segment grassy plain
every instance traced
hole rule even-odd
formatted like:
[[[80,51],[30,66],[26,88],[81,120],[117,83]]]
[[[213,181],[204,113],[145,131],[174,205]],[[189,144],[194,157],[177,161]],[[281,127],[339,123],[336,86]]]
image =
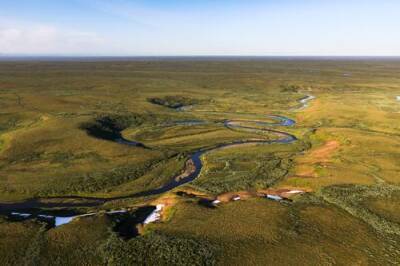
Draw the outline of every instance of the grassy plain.
[[[399,195],[400,171],[400,102],[395,99],[400,93],[400,61],[388,59],[299,59],[231,60],[193,60],[65,62],[0,62],[0,203],[21,201],[38,197],[87,196],[108,198],[127,195],[159,187],[181,172],[189,154],[200,149],[240,140],[259,139],[276,139],[277,135],[225,128],[223,121],[228,119],[272,122],[266,115],[284,115],[297,121],[293,127],[267,127],[292,133],[300,140],[292,144],[248,145],[209,152],[202,155],[203,169],[197,179],[166,194],[174,200],[162,222],[146,226],[143,235],[123,241],[114,230],[115,220],[105,215],[83,218],[58,228],[48,229],[40,222],[32,220],[21,222],[10,221],[4,216],[0,222],[0,264],[5,265],[18,265],[22,263],[112,265],[135,264],[262,265],[267,263],[280,265],[341,264],[398,264],[400,255]],[[181,190],[210,199],[227,192],[267,190],[272,189],[302,189],[311,192],[294,198],[292,202],[273,202],[259,198],[227,203],[213,209],[202,206],[197,196],[179,196],[174,193]],[[88,134],[87,127],[100,119],[111,119],[125,139],[142,142],[148,148],[129,146]],[[97,208],[132,208],[164,200],[165,195],[111,201]],[[316,96],[305,109],[297,110],[304,95]],[[114,134],[113,129],[105,127],[106,133]],[[256,123],[242,122],[255,127]]]

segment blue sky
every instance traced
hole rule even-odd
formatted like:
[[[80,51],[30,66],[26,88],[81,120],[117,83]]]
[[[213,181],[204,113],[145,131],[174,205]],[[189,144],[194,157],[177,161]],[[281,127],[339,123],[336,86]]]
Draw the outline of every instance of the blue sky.
[[[400,56],[400,0],[394,0],[220,0],[55,0],[0,0],[0,54],[61,55],[245,55],[391,55]]]

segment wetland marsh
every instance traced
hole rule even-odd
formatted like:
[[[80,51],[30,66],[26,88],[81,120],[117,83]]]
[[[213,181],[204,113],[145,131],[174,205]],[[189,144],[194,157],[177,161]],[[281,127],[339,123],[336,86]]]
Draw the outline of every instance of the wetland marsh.
[[[156,60],[39,62],[35,61],[0,62],[0,258],[2,265],[32,261],[38,263],[108,265],[153,265],[157,264],[192,265],[231,265],[238,261],[253,265],[272,263],[280,265],[309,264],[399,264],[400,228],[398,217],[400,134],[400,106],[395,95],[400,95],[400,61],[379,59],[340,60],[304,59],[283,60],[270,58],[261,60]]]

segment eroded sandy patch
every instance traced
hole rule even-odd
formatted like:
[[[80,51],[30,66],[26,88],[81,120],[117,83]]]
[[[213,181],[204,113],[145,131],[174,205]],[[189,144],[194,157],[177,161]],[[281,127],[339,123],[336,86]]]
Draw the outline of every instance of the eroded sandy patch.
[[[297,166],[296,167],[296,174],[293,176],[302,177],[317,177],[317,174],[315,168],[316,165],[323,167],[332,162],[331,158],[335,151],[339,148],[340,144],[337,140],[333,140],[328,141],[322,146],[312,150],[307,153],[302,157],[297,159],[296,162]]]

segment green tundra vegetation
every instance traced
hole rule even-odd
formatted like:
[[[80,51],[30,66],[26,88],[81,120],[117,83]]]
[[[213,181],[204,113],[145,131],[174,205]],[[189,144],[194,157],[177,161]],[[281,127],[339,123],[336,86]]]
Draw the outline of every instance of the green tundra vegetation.
[[[244,59],[216,59],[207,60],[173,59],[166,60],[4,61],[0,63],[0,265],[299,265],[400,265],[400,100],[400,61],[396,59]],[[78,218],[65,225],[53,227],[41,219],[14,219],[9,214],[13,204],[26,204],[22,211],[32,211],[31,202],[44,204],[34,212],[72,211],[80,213],[98,213],[92,216]],[[141,192],[159,188],[184,172],[189,156],[200,150],[205,151],[200,157],[203,166],[198,177],[193,181],[159,194],[131,196]],[[203,201],[245,192],[256,196],[262,191],[279,191],[283,189],[301,190],[307,192],[283,201],[272,201],[258,196],[244,197],[238,201],[224,201],[213,209]],[[106,214],[105,210],[128,209],[127,217],[135,217],[140,207],[162,203],[167,205],[160,221],[144,226],[132,218]],[[267,144],[262,142],[281,139],[282,135],[267,129],[288,133],[298,138],[296,142]],[[284,126],[268,115],[285,116],[296,121],[296,125]],[[218,146],[242,141],[257,141],[261,142],[213,149]],[[122,228],[136,233],[128,238],[118,230]],[[299,101],[310,95],[316,96],[305,105]],[[227,126],[226,121],[234,121],[236,126]]]

